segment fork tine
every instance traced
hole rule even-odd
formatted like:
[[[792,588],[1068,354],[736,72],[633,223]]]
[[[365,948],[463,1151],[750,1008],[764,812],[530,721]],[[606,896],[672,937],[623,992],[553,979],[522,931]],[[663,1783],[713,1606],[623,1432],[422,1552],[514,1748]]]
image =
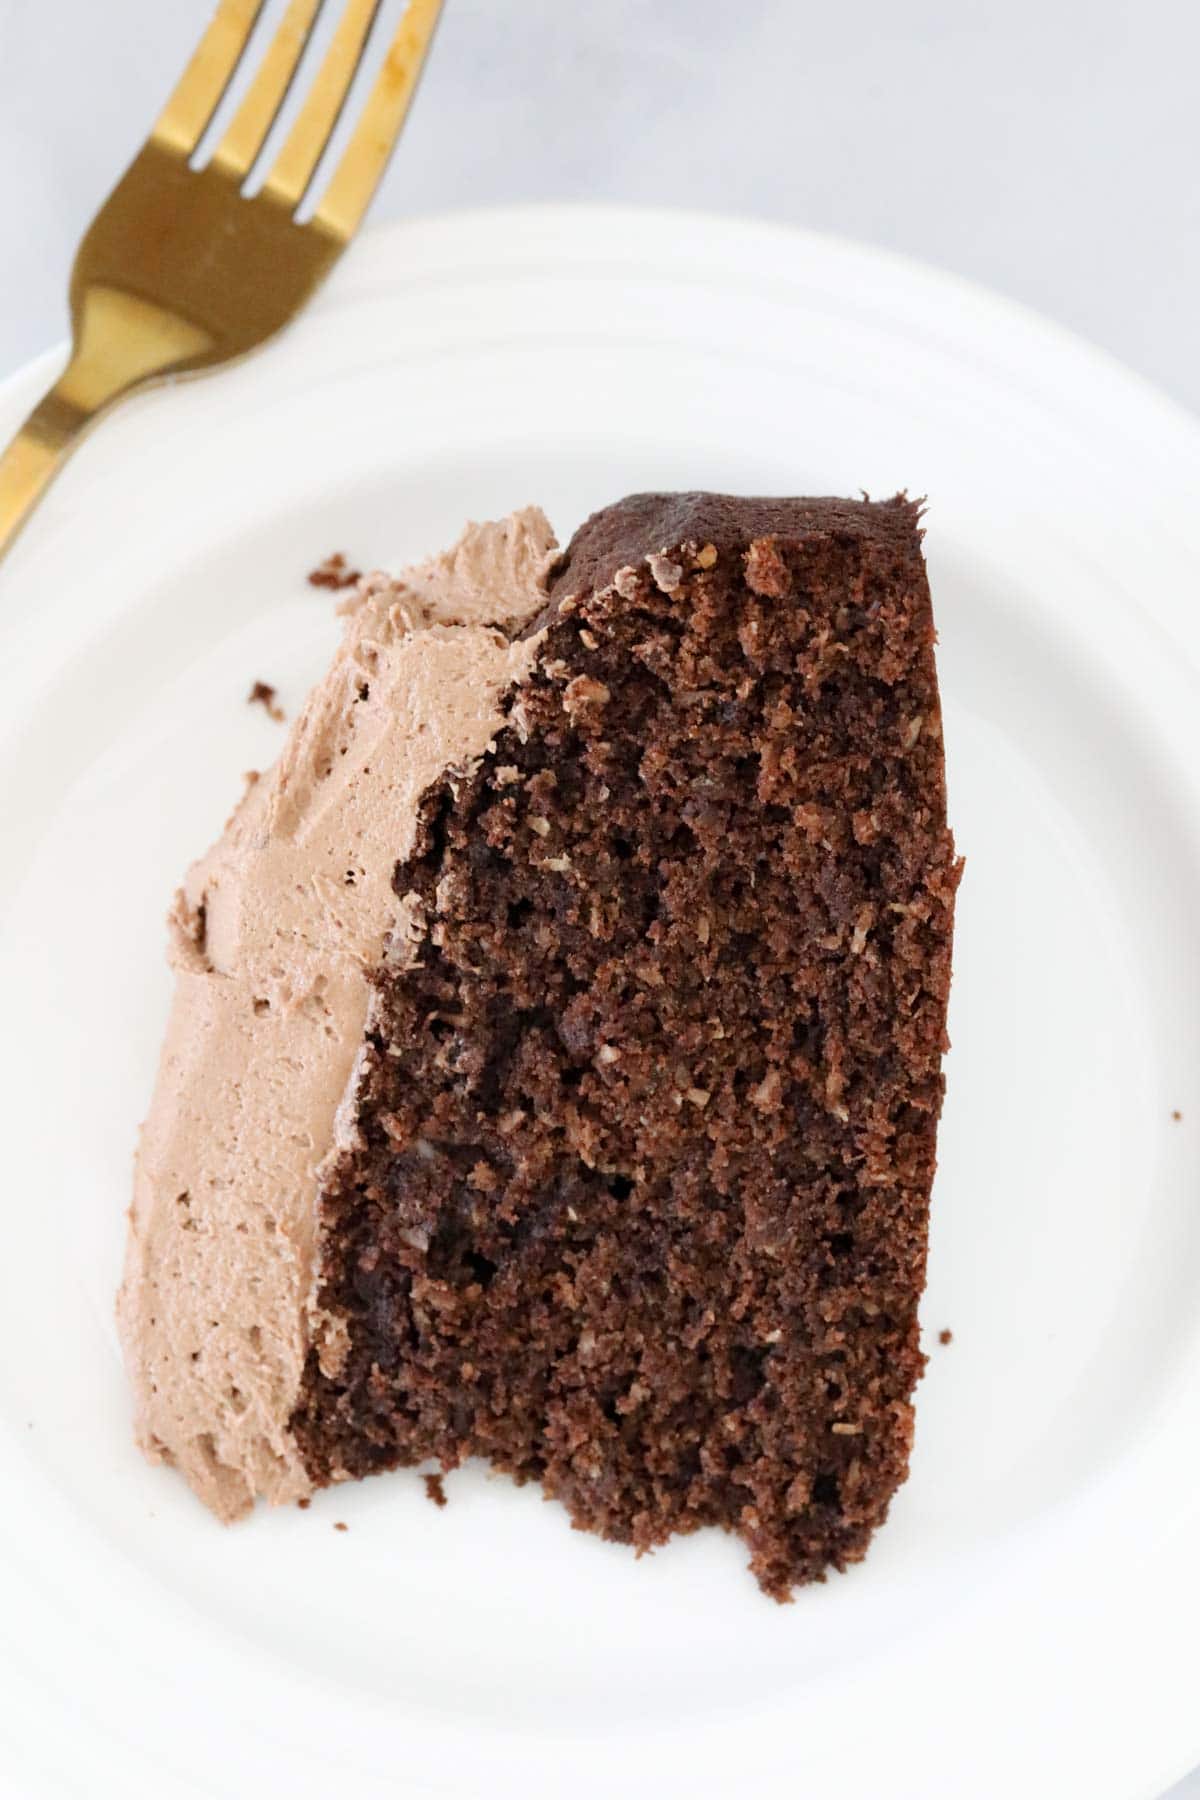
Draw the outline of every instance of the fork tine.
[[[356,229],[378,185],[408,113],[440,16],[443,0],[410,0],[353,134],[313,218],[313,223],[347,239]]]
[[[301,201],[339,117],[363,53],[381,0],[347,0],[331,43],[313,83],[312,88],[261,190],[262,196],[294,211]]]
[[[191,156],[240,61],[264,0],[221,0],[184,73],[152,129],[151,136],[170,149],[184,156]]]
[[[271,41],[253,81],[231,123],[214,150],[211,162],[240,183],[248,174],[287,95],[323,0],[293,0]]]

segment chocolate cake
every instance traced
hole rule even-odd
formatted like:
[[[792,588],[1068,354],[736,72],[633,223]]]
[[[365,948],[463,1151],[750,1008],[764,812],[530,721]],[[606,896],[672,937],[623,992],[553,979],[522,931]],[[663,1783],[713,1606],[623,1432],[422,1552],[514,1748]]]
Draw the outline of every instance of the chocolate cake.
[[[576,1525],[644,1550],[708,1524],[740,1534],[761,1587],[776,1598],[862,1556],[908,1466],[945,1030],[956,862],[948,829],[930,603],[914,503],[639,494],[593,516],[559,555],[539,514],[522,515],[406,578],[359,597],[372,619],[355,640],[356,706],[373,703],[388,616],[410,661],[428,636],[444,659],[471,632],[477,712],[457,749],[420,750],[432,724],[408,672],[404,789],[390,817],[352,732],[318,759],[317,785],[367,770],[344,806],[372,807],[372,855],[325,846],[320,873],[351,891],[382,866],[392,898],[375,902],[378,948],[355,962],[362,1000],[352,1034],[315,986],[331,1039],[349,1038],[320,1079],[338,1098],[324,1144],[316,1131],[307,1188],[294,1170],[282,1230],[265,1157],[254,1153],[255,1201],[231,1224],[229,1156],[215,1185],[177,1129],[178,1069],[148,1122],[122,1315],[149,1452],[175,1460],[218,1512],[399,1466],[479,1457],[563,1501]],[[180,1248],[180,1200],[201,1237],[255,1239],[258,1296],[225,1334],[187,1299],[164,1334],[161,1317],[205,1276],[194,1242]],[[202,962],[221,885],[204,864],[176,912]],[[246,992],[237,1024],[312,1010],[313,971],[279,998]],[[477,578],[488,557],[504,562],[505,580]],[[247,1051],[256,1070],[281,1050]]]

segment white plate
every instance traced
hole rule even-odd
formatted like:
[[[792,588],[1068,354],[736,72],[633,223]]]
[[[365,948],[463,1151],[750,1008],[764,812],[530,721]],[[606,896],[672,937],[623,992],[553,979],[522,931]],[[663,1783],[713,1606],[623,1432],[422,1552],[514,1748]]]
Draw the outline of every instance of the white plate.
[[[0,928],[7,1245],[0,1263],[0,1766],[21,1799],[120,1788],[125,1795],[608,1796],[619,1793],[954,1797],[1153,1795],[1200,1757],[1194,1647],[1200,1600],[1200,764],[1199,431],[1190,420],[1090,350],[1006,304],[891,257],[768,227],[669,214],[554,209],[457,216],[371,236],[293,333],[243,368],[132,405],[82,450],[0,573],[0,697],[6,794]],[[778,1609],[758,1595],[738,1544],[708,1533],[643,1560],[578,1534],[534,1493],[464,1470],[438,1513],[412,1474],[378,1480],[225,1532],[132,1448],[112,1320],[134,1130],[146,1104],[167,996],[161,919],[177,874],[220,826],[245,770],[275,755],[280,730],[244,701],[252,679],[271,680],[292,712],[335,641],[331,602],[302,578],[332,548],[384,562],[445,544],[463,522],[537,498],[565,535],[592,508],[636,488],[690,486],[797,493],[926,492],[955,828],[966,856],[948,1075],[913,1472],[866,1564]],[[0,390],[0,428],[7,433],[51,370],[46,360]]]

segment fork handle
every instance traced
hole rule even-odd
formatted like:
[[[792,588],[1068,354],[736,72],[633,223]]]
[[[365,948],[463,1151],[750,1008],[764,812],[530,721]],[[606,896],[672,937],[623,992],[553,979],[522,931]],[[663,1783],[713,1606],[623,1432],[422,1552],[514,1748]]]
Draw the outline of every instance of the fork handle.
[[[63,384],[69,368],[32,411],[0,458],[0,554],[2,558],[58,470],[101,408],[88,409],[64,392]]]

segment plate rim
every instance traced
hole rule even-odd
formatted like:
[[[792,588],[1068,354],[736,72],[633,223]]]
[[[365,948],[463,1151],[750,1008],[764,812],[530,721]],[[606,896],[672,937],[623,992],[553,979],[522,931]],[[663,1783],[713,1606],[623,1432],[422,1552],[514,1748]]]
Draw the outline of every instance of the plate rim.
[[[1200,415],[1158,383],[1082,332],[1022,300],[980,280],[898,248],[756,214],[693,207],[582,199],[575,201],[531,201],[415,212],[401,219],[366,225],[358,244],[321,287],[316,303],[324,307],[353,296],[355,279],[366,256],[391,258],[394,249],[426,232],[442,242],[486,229],[516,241],[525,225],[575,227],[593,224],[603,230],[667,229],[729,239],[736,236],[788,254],[806,249],[819,260],[831,259],[889,273],[915,291],[952,297],[976,312],[1090,368],[1090,373],[1160,413],[1163,423],[1186,434],[1194,454],[1200,459]],[[23,401],[27,384],[31,392],[66,359],[70,340],[65,336],[0,374],[0,413]],[[223,368],[254,364],[290,331],[288,326],[262,346]],[[177,383],[208,382],[221,375],[221,369],[172,378]]]

